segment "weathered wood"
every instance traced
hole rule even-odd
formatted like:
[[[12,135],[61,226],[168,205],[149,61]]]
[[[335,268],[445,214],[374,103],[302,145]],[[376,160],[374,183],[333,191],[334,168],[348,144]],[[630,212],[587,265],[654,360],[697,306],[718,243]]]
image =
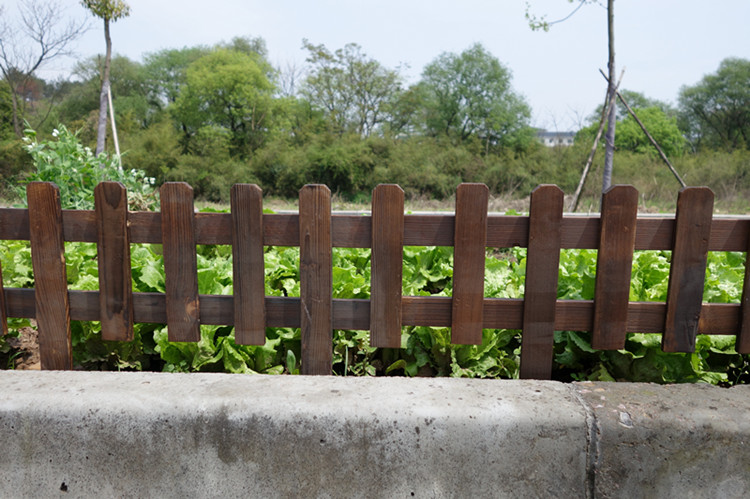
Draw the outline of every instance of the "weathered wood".
[[[601,350],[615,350],[624,348],[626,339],[627,319],[637,214],[638,198],[638,191],[633,186],[617,185],[610,188],[603,194],[600,240],[597,258],[594,317],[592,336],[592,347]]]
[[[674,240],[668,287],[665,326],[662,338],[662,349],[666,352],[693,352],[695,348],[695,339],[698,332],[706,270],[708,246],[711,228],[714,195],[710,189],[703,187],[690,187],[681,190],[678,196]]]
[[[95,187],[95,207],[98,229],[98,259],[100,311],[100,317],[102,332],[102,339],[112,341],[129,341],[133,339],[133,315],[130,248],[128,230],[128,210],[127,191],[121,183],[111,182],[104,182]]]
[[[301,374],[320,375],[332,374],[332,268],[331,219],[330,191],[326,185],[306,185],[300,191],[299,197],[300,283],[301,362]]]
[[[41,368],[47,370],[69,370],[73,368],[70,320],[70,313],[62,227],[62,216],[59,189],[54,184],[42,182],[31,182],[27,187],[27,195],[29,218],[29,229],[32,263],[35,281],[35,314],[39,331],[38,336],[40,350]]]
[[[235,340],[238,344],[261,345],[265,343],[265,285],[263,237],[262,191],[257,185],[237,184],[231,188],[230,196],[232,221],[233,221],[232,234],[234,313]]]
[[[380,185],[375,188],[372,198],[372,237],[371,274],[370,343],[372,347],[387,348],[401,348],[402,275],[404,228],[404,192],[398,185]]]
[[[485,258],[489,191],[486,185],[465,183],[458,186],[456,194],[456,205],[454,247],[454,269],[453,278],[451,343],[456,344],[471,344],[480,345],[482,341]]]
[[[750,238],[748,238],[748,243],[746,251],[745,269],[741,302],[741,316],[740,326],[736,340],[735,349],[738,353],[745,354],[750,354]]]
[[[196,342],[200,340],[200,315],[197,273],[197,259],[194,223],[193,190],[188,184],[180,182],[170,182],[162,185],[160,189],[161,207],[162,238],[165,276],[166,302],[166,313],[169,341]]]
[[[448,214],[429,215],[405,215],[405,246],[452,246],[454,235],[453,216]],[[332,247],[371,248],[371,216],[332,214]],[[491,214],[488,217],[487,248],[501,248],[525,245],[528,238],[528,217]],[[750,224],[750,219],[744,216],[736,218],[718,218],[713,220],[708,251],[746,251]],[[599,240],[599,216],[565,216],[562,221],[561,249],[597,249]],[[635,250],[672,250],[675,217],[649,217],[638,218]],[[298,214],[264,214],[264,245],[281,246],[299,246]],[[195,213],[196,244],[231,244],[231,215],[220,213]],[[94,211],[63,210],[64,241],[97,242],[97,221]],[[161,214],[152,212],[129,212],[131,243],[146,243],[161,244]],[[28,211],[23,209],[0,208],[0,240],[28,240]]]
[[[0,264],[0,329],[0,335],[4,335],[8,333],[7,320],[7,311],[5,295],[4,289],[2,286],[3,281],[2,272],[2,268]]]
[[[559,262],[563,203],[563,192],[555,185],[543,185],[534,189],[531,196],[528,250],[527,256],[524,303],[523,328],[521,352],[520,378],[528,379],[549,379],[551,376]]]

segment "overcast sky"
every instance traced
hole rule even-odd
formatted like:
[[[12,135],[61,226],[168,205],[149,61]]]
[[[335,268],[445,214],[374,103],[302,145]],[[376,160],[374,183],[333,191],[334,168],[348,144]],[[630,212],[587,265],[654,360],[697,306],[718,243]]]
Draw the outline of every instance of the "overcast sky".
[[[585,5],[567,21],[553,26],[548,33],[531,31],[525,19],[525,0],[127,0],[132,9],[131,16],[112,25],[113,50],[140,62],[144,54],[167,48],[214,44],[238,36],[262,37],[266,42],[271,62],[277,66],[304,65],[306,54],[301,48],[303,38],[333,50],[352,42],[359,44],[365,53],[389,68],[407,65],[403,73],[411,83],[417,80],[424,66],[443,52],[460,52],[478,41],[512,71],[514,90],[525,97],[533,110],[532,125],[553,130],[574,130],[603,102],[606,88],[598,69],[606,70],[607,54],[606,9],[600,5]],[[706,74],[716,71],[720,61],[728,57],[750,58],[750,0],[620,0],[615,2],[615,34],[618,72],[626,66],[622,87],[651,97],[676,104],[680,86],[696,84]],[[571,4],[564,0],[528,0],[533,13],[553,21],[567,16],[579,2]],[[75,45],[80,58],[104,52],[102,22],[92,18],[91,28]],[[41,76],[68,75],[74,62],[58,60]],[[88,15],[77,0],[60,0],[68,6],[67,15],[81,19]],[[5,0],[8,14],[15,15],[14,0]]]

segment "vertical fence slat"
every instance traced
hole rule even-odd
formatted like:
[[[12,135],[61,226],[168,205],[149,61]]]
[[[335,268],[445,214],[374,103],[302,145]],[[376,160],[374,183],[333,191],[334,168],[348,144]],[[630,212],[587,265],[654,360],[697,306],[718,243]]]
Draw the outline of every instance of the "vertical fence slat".
[[[262,190],[257,185],[245,184],[237,184],[231,187],[232,240],[235,340],[238,344],[259,345],[265,344],[265,326],[266,322],[265,303],[263,235]]]
[[[551,375],[553,355],[554,327],[561,241],[561,227],[564,193],[555,185],[541,185],[533,190],[531,196],[529,223],[529,234],[525,286],[523,326],[521,354],[520,377],[527,379],[549,379]]]
[[[372,230],[370,323],[371,335],[370,343],[373,347],[384,348],[401,348],[402,271],[403,263],[404,215],[404,191],[397,185],[384,185],[375,187],[372,199]]]
[[[674,240],[668,287],[665,328],[662,338],[662,349],[666,352],[693,352],[695,348],[695,341],[698,329],[704,289],[708,247],[711,227],[714,195],[710,189],[705,187],[689,187],[681,190],[678,196]]]
[[[748,234],[747,248],[746,252],[745,271],[741,304],[740,329],[737,335],[735,349],[738,353],[745,354],[750,353],[750,234]]]
[[[2,267],[0,264],[0,329],[0,335],[4,335],[8,333],[7,320],[7,314],[6,301],[3,283],[2,271]]]
[[[451,343],[456,344],[482,344],[484,284],[488,199],[489,194],[487,186],[483,184],[462,184],[457,187],[454,233],[454,272],[453,279]]]
[[[162,234],[166,296],[166,312],[169,341],[186,342],[196,342],[200,340],[199,304],[197,274],[197,258],[194,225],[193,190],[188,184],[180,182],[164,183],[160,189]]]
[[[330,191],[326,185],[306,185],[300,191],[299,200],[300,248],[300,288],[301,310],[301,374],[322,375],[331,374],[332,370],[332,255]]]
[[[601,350],[615,350],[624,348],[626,339],[627,317],[637,217],[638,193],[633,186],[619,185],[610,188],[603,194],[599,248],[597,256],[596,281],[592,338],[592,347]]]
[[[128,205],[126,188],[119,182],[102,182],[95,189],[95,208],[98,230],[98,259],[100,318],[102,329],[102,339],[114,341],[129,341],[133,339],[133,313],[130,248],[128,225]]]
[[[35,316],[38,324],[41,368],[47,370],[72,370],[72,350],[70,320],[70,311],[64,250],[64,241],[59,190],[53,183],[33,182],[27,186],[27,195],[29,214],[30,241],[35,284],[36,311]]]

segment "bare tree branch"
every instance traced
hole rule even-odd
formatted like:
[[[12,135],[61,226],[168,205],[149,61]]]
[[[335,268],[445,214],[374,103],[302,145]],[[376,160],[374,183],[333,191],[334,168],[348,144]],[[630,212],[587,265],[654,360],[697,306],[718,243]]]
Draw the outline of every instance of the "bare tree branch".
[[[15,26],[11,23],[4,8],[0,8],[0,72],[10,86],[13,108],[13,124],[16,135],[21,138],[22,132],[20,123],[26,109],[27,99],[21,95],[33,79],[33,74],[46,63],[58,57],[71,54],[70,45],[88,29],[87,21],[77,22],[73,20],[63,21],[64,8],[61,3],[53,0],[22,0],[18,6],[20,22]]]

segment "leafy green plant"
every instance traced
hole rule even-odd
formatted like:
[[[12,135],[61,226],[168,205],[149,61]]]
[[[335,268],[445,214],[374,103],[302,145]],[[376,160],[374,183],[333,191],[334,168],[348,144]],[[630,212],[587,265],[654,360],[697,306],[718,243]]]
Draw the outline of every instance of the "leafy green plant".
[[[159,205],[154,193],[155,178],[146,176],[144,172],[133,169],[126,171],[121,168],[117,159],[109,156],[105,152],[96,157],[91,149],[82,145],[76,134],[70,131],[63,124],[53,131],[53,140],[38,141],[36,132],[30,129],[26,129],[24,139],[25,147],[33,161],[34,169],[24,180],[21,187],[17,187],[17,194],[25,202],[25,184],[34,181],[54,182],[60,190],[62,209],[94,209],[94,189],[101,181],[112,181],[121,182],[128,190],[129,206],[131,210],[140,210],[153,209]]]

